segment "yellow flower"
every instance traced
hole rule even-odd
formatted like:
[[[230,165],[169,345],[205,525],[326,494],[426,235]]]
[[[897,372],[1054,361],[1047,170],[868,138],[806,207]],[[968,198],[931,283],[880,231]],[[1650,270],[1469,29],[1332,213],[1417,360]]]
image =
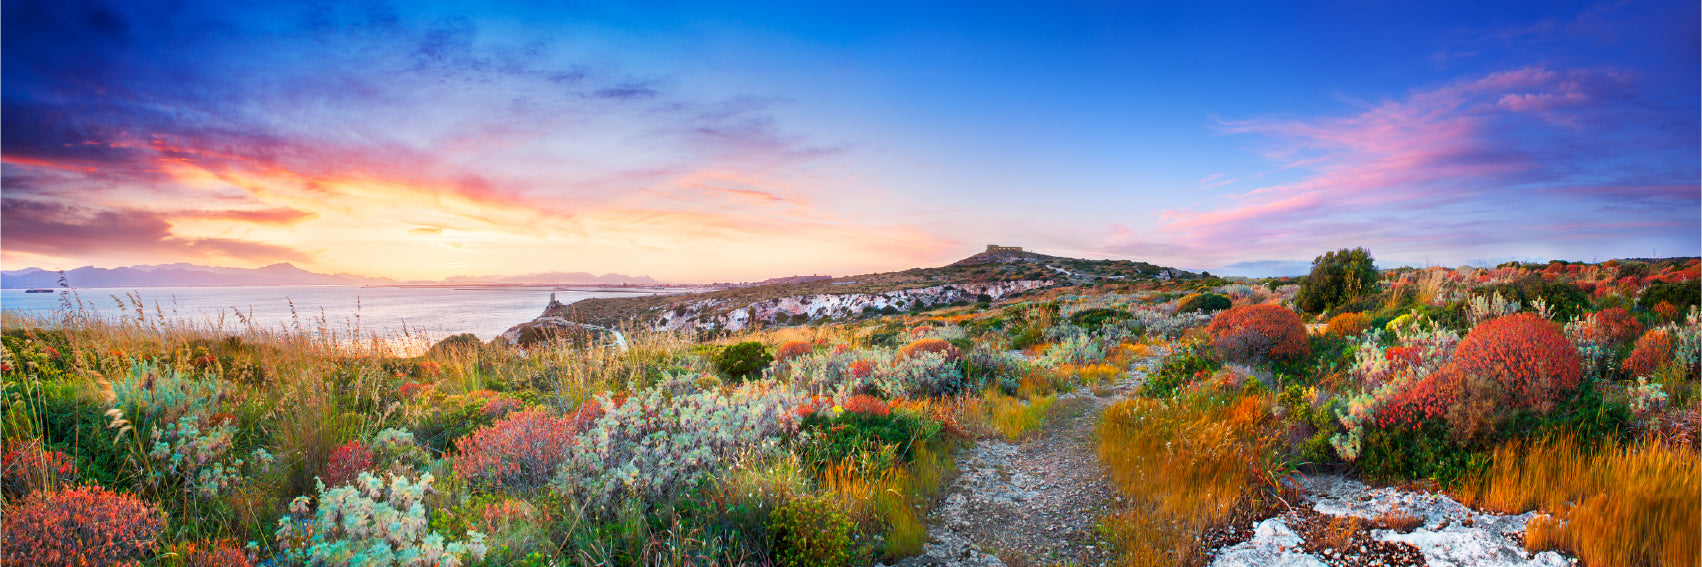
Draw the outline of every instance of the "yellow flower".
[[[840,413],[844,411],[842,407],[840,405],[836,404],[835,404],[832,409],[832,410],[835,414]]]

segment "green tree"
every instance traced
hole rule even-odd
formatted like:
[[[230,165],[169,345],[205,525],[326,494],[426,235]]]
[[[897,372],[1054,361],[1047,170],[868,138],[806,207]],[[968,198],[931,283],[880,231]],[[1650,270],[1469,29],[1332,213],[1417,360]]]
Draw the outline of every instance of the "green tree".
[[[1378,278],[1371,253],[1362,247],[1328,252],[1314,259],[1310,274],[1302,281],[1295,302],[1302,312],[1319,313],[1344,304],[1357,297],[1376,292]]]

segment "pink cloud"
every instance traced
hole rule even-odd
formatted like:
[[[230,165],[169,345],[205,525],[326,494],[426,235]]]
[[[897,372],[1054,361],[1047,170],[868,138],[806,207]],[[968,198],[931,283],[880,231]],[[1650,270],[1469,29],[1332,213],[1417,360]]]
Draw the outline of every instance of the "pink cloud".
[[[1224,195],[1216,207],[1158,212],[1159,231],[1146,241],[1115,225],[1108,229],[1101,250],[1156,249],[1158,235],[1187,253],[1193,266],[1278,257],[1310,257],[1321,250],[1354,245],[1376,246],[1399,253],[1419,253],[1454,246],[1482,246],[1534,241],[1593,226],[1623,238],[1675,230],[1673,225],[1696,227],[1699,190],[1693,175],[1653,173],[1638,160],[1694,159],[1694,140],[1676,140],[1646,122],[1652,103],[1637,98],[1635,81],[1615,71],[1531,67],[1493,73],[1371,104],[1350,115],[1301,120],[1260,119],[1223,122],[1225,132],[1262,135],[1274,143],[1264,155],[1291,170],[1308,172],[1298,180]]]

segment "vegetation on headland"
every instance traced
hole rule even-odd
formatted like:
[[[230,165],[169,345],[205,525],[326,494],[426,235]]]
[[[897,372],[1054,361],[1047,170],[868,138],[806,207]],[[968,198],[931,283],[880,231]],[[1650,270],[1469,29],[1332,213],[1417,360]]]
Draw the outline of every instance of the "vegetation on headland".
[[[866,564],[920,552],[927,506],[950,477],[955,447],[980,437],[1031,435],[1058,393],[1117,380],[1149,352],[1167,352],[1136,397],[1114,404],[1099,427],[1099,451],[1126,503],[1101,522],[1131,564],[1202,564],[1208,557],[1201,534],[1253,520],[1291,503],[1297,475],[1334,470],[1381,482],[1429,484],[1474,505],[1509,512],[1541,510],[1525,542],[1533,549],[1562,549],[1593,565],[1695,563],[1696,517],[1698,360],[1702,345],[1694,299],[1697,261],[1388,270],[1316,312],[1292,309],[1302,285],[1278,279],[1247,281],[1090,278],[1014,298],[863,319],[700,336],[627,329],[625,348],[593,340],[538,339],[524,347],[457,335],[414,358],[313,333],[251,330],[234,335],[146,316],[99,320],[75,311],[34,318],[7,312],[3,321],[5,554],[45,563],[244,564],[760,564],[805,565]]]

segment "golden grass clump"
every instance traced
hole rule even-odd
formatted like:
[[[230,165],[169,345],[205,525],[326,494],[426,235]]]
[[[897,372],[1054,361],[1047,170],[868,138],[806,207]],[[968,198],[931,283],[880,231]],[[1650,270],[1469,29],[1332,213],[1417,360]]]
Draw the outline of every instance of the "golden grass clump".
[[[1124,371],[1120,368],[1124,365],[1100,364],[1076,366],[1069,367],[1069,372],[1073,374],[1079,383],[1089,385],[1098,385],[1114,381],[1124,375]]]
[[[1470,478],[1457,496],[1467,504],[1505,513],[1519,513],[1534,509],[1546,512],[1527,525],[1527,547],[1533,550],[1562,549],[1576,554],[1590,565],[1697,565],[1702,553],[1702,535],[1696,527],[1702,524],[1702,468],[1695,450],[1651,441],[1622,445],[1610,441],[1591,449],[1570,436],[1523,442],[1510,442],[1498,448],[1488,469]]]
[[[950,408],[951,422],[956,427],[973,436],[989,436],[997,434],[1011,441],[1039,428],[1050,413],[1056,399],[1055,395],[1006,396],[995,390],[987,390],[981,397],[965,396],[953,399]]]
[[[1249,396],[1226,400],[1198,399],[1157,400],[1138,398],[1121,401],[1109,408],[1098,429],[1098,452],[1116,486],[1129,497],[1130,506],[1104,521],[1124,550],[1124,565],[1163,565],[1196,564],[1202,561],[1204,551],[1197,537],[1207,529],[1229,520],[1238,509],[1255,504],[1264,478],[1261,443],[1271,438],[1269,402],[1261,397]]]
[[[823,492],[867,533],[884,533],[887,557],[894,558],[919,554],[926,542],[925,528],[921,520],[918,504],[939,491],[955,467],[955,461],[948,452],[925,444],[916,446],[909,466],[895,466],[878,470],[869,470],[856,465],[857,459],[820,464],[818,476]]]

